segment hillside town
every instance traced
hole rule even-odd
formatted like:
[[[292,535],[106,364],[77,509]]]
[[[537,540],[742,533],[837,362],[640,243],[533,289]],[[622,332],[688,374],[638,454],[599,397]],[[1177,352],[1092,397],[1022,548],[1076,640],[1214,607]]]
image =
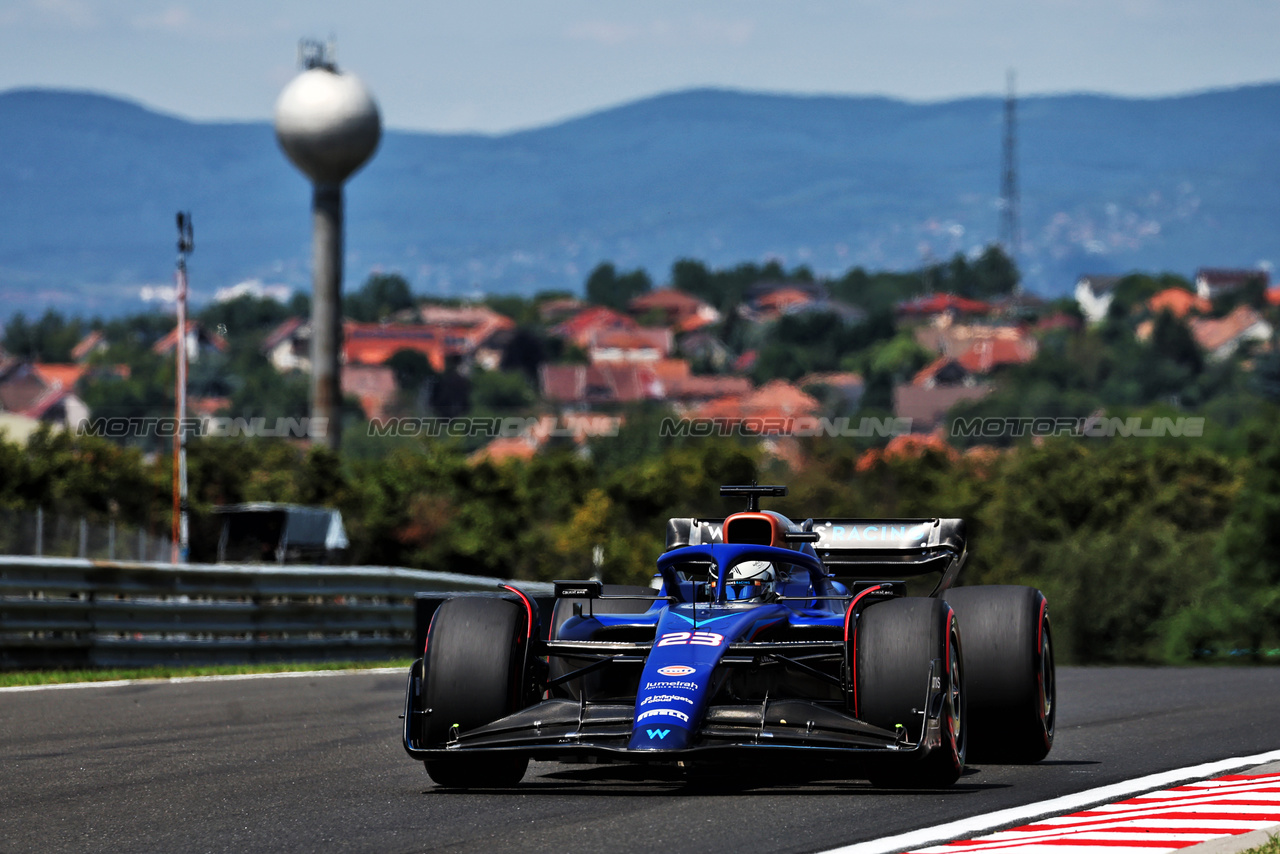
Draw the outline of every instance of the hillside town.
[[[649,410],[757,438],[774,455],[798,468],[806,463],[797,437],[851,423],[871,426],[871,437],[897,448],[948,447],[947,416],[972,410],[1009,383],[1018,368],[1034,362],[1045,343],[1103,327],[1148,347],[1163,323],[1182,329],[1207,364],[1233,362],[1248,370],[1253,357],[1271,351],[1280,296],[1264,270],[1201,269],[1191,279],[1081,275],[1071,298],[1048,301],[1012,288],[978,295],[927,290],[923,275],[895,283],[900,298],[859,305],[856,288],[775,267],[747,269],[735,293],[713,305],[711,288],[698,293],[669,284],[642,287],[629,299],[595,289],[596,302],[563,292],[471,302],[418,299],[396,275],[376,276],[348,298],[341,345],[341,384],[352,418],[378,427],[398,418],[531,415],[542,418],[513,435],[471,437],[473,462],[531,458],[549,443],[569,439],[585,451],[589,439],[616,434],[627,420]],[[193,368],[188,413],[205,424],[216,418],[250,432],[253,417],[305,417],[305,380],[311,368],[311,319],[301,308],[242,291],[228,300],[207,304],[180,334],[159,315],[112,323],[73,321],[51,314],[37,323],[18,316],[8,322],[0,370],[0,427],[21,438],[43,423],[75,431],[101,417],[172,416],[172,359],[180,338]]]

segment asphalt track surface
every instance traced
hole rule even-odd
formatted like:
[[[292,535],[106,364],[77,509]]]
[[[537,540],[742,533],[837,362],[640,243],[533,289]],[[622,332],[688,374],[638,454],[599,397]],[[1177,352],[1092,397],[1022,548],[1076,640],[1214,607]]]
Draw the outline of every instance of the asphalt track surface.
[[[1059,670],[1059,732],[1049,759],[1035,766],[977,765],[948,790],[888,792],[860,780],[775,780],[744,766],[722,785],[705,788],[676,779],[641,779],[626,767],[534,764],[520,788],[466,794],[436,788],[399,745],[403,677],[369,673],[259,680],[141,684],[0,694],[0,852],[443,851],[512,852],[725,852],[814,852],[1024,804],[1184,766],[1280,748],[1280,668],[1064,669]]]

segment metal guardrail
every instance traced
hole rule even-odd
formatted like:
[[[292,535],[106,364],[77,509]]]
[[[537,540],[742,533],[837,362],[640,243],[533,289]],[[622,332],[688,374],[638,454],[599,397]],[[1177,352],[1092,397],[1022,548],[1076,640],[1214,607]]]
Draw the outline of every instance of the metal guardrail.
[[[408,657],[415,652],[415,594],[496,591],[499,579],[389,567],[337,567],[131,563],[79,559],[0,556],[0,668],[140,666],[170,663],[192,664],[308,660],[352,660]],[[550,583],[518,582],[530,594],[551,594]]]

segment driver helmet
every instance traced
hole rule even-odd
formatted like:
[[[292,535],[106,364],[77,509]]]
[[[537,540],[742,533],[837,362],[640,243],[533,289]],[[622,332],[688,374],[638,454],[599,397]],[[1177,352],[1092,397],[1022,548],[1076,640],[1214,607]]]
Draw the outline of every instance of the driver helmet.
[[[777,578],[776,572],[771,562],[755,560],[757,561],[744,561],[733,566],[726,575],[726,599],[730,601],[745,601],[761,599],[774,592]]]

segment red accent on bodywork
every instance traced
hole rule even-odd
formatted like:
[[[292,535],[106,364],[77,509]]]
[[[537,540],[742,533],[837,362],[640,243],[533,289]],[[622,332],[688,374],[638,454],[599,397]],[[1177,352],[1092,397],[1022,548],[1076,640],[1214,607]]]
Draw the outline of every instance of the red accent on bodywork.
[[[771,531],[771,541],[765,545],[784,548],[790,547],[783,538],[785,531],[782,524],[777,517],[769,513],[754,511],[746,511],[729,515],[722,524],[723,540],[726,543],[736,542],[729,537],[730,526],[733,521],[751,519],[767,522]]]
[[[851,637],[851,627],[853,623],[854,609],[859,601],[870,593],[882,589],[885,585],[875,585],[860,592],[852,599],[845,614],[844,639],[846,647],[850,647]],[[857,669],[856,646],[856,627],[853,627],[852,640],[849,656],[851,675],[851,683],[853,691],[853,714],[856,719],[858,714]]]
[[[504,584],[499,586],[517,595],[523,604],[526,616],[526,641],[530,640],[532,636],[533,626],[533,607],[526,595],[516,587]]]
[[[422,655],[424,667],[427,659],[427,649],[429,645],[431,629],[440,607],[438,607],[432,614],[431,619],[428,625],[428,630],[425,637]]]

